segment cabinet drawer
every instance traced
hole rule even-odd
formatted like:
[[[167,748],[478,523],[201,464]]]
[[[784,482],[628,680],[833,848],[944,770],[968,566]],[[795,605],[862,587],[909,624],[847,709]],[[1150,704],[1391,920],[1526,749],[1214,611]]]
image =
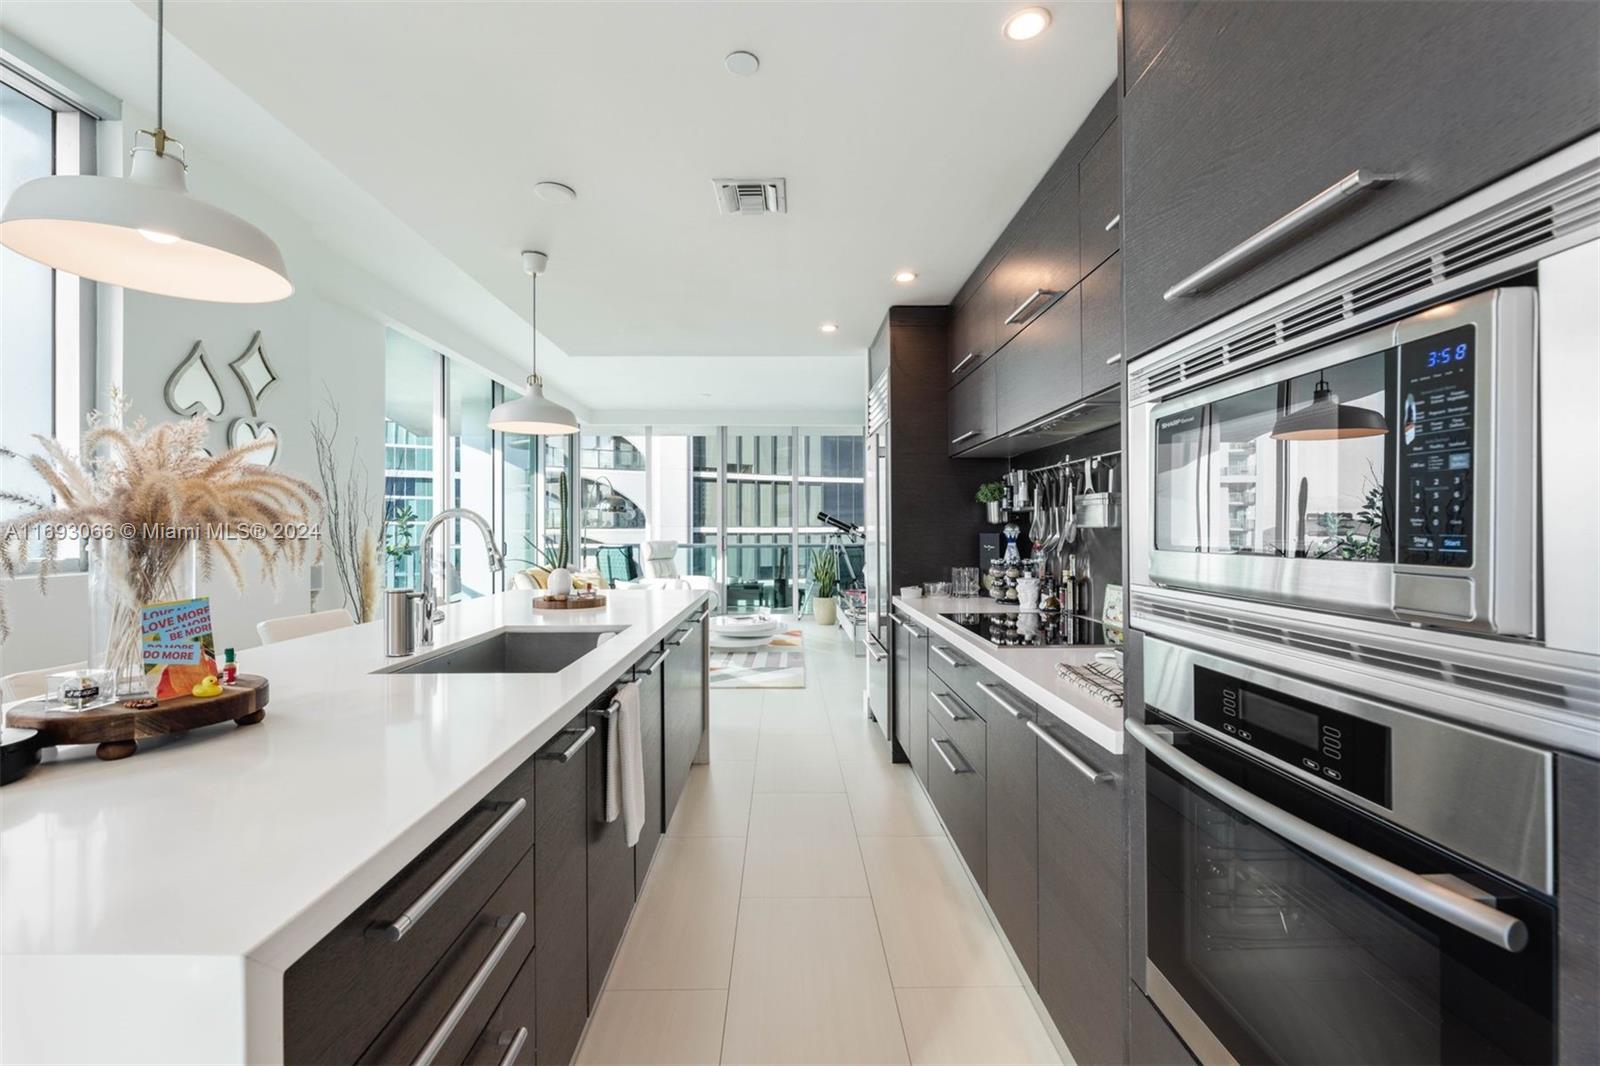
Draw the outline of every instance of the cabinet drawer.
[[[987,773],[986,723],[954,689],[937,678],[931,678],[928,695],[927,712],[940,726],[946,736],[957,744],[966,760],[978,774]]]
[[[287,970],[283,981],[285,1058],[292,1062],[346,1063],[355,1061],[417,988],[534,842],[534,762],[530,759]]]
[[[1595,130],[1600,112],[1600,79],[1595,78],[1595,56],[1600,53],[1600,5],[1592,4],[1275,2],[1195,4],[1122,103],[1128,357],[1145,353],[1383,236]],[[1357,170],[1396,177],[1391,183],[1328,199],[1329,209],[1185,295],[1166,293]]]
[[[359,1060],[364,1063],[411,1063],[423,1058],[440,1065],[465,1062],[481,1032],[532,951],[534,938],[533,912],[534,894],[533,853],[528,851]]]
[[[968,375],[949,391],[947,429],[949,442],[948,453],[955,456],[996,436],[996,401],[995,360],[989,360]]]
[[[945,731],[939,713],[931,709],[928,716],[928,792],[964,860],[981,887],[987,884],[986,789],[984,777]]]
[[[490,1016],[465,1060],[471,1066],[533,1066],[535,1045],[536,968],[537,952],[528,956],[499,1004]]]
[[[994,677],[969,654],[958,646],[936,636],[931,636],[929,645],[930,691],[941,684],[947,686],[972,710],[981,718],[987,718],[992,703],[980,686],[980,682],[994,682]]]
[[[1085,279],[1081,286],[1083,304],[1082,325],[1082,389],[1084,395],[1091,395],[1122,382],[1123,344],[1122,256],[1114,254]]]
[[[995,359],[997,378],[997,433],[1025,428],[1036,421],[1077,401],[1081,395],[1081,363],[1080,288],[1074,287],[1018,334]]]
[[[1082,272],[1086,276],[1120,248],[1121,188],[1121,164],[1120,126],[1115,122],[1099,138],[1080,162],[1078,177],[1080,190],[1079,243]]]

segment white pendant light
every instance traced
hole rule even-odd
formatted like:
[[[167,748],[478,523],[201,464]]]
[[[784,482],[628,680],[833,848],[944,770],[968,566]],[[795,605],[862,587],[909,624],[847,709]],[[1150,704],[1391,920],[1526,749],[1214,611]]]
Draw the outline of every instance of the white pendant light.
[[[277,245],[261,230],[233,214],[187,194],[183,145],[169,138],[163,126],[164,0],[157,0],[157,129],[136,134],[129,177],[56,175],[35,179],[18,187],[0,214],[0,244],[42,264],[89,279],[167,296],[226,303],[262,303],[284,299],[294,291]]]
[[[537,276],[547,268],[548,258],[543,252],[524,251],[522,255],[523,269],[532,279],[532,313],[530,324],[533,340],[532,371],[527,379],[527,390],[522,396],[498,405],[490,412],[488,423],[490,429],[500,432],[535,435],[567,435],[577,433],[579,428],[576,416],[569,410],[544,396],[542,382],[537,372]]]

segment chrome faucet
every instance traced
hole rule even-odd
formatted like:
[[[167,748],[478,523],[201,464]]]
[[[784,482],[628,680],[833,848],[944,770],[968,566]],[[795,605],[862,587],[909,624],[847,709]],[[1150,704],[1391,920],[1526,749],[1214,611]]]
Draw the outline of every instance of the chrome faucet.
[[[497,545],[492,527],[479,513],[465,508],[450,508],[436,514],[425,527],[421,543],[421,555],[423,562],[423,586],[421,598],[421,618],[418,642],[424,645],[432,644],[434,624],[444,621],[444,612],[437,604],[431,543],[436,528],[446,521],[456,518],[467,520],[480,530],[486,547],[491,578],[503,574],[505,564],[503,554]],[[493,581],[498,592],[500,581]]]

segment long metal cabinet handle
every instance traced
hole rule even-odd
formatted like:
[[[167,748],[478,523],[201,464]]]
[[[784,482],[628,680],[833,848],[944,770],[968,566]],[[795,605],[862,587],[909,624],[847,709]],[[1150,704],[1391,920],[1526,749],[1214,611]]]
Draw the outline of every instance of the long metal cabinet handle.
[[[1253,795],[1182,753],[1140,721],[1127,718],[1124,728],[1146,749],[1186,779],[1270,831],[1370,885],[1399,898],[1452,925],[1511,952],[1521,951],[1528,943],[1528,930],[1523,922],[1339,838]]]
[[[968,716],[953,710],[940,693],[930,692],[929,695],[952,721],[962,721],[967,720]]]
[[[1247,238],[1164,292],[1163,299],[1167,301],[1198,294],[1248,259],[1319,217],[1354,193],[1363,189],[1377,187],[1394,180],[1394,176],[1358,169],[1347,175]]]
[[[1121,218],[1120,213],[1115,215],[1104,225],[1104,232],[1110,232],[1120,224]]]
[[[954,748],[953,742],[947,739],[933,738],[934,749],[953,774],[960,774],[973,772],[969,766],[958,766],[946,752],[944,746],[949,745]],[[955,749],[958,755],[960,749]],[[964,756],[961,761],[965,763]]]
[[[671,654],[672,647],[666,647],[660,652],[656,653],[649,666],[641,670],[637,663],[632,671],[636,675],[653,675],[657,673],[662,665]],[[647,660],[640,660],[641,663]]]
[[[520,797],[502,811],[498,817],[449,868],[434,881],[392,922],[373,926],[366,931],[368,938],[399,941],[455,883],[526,808],[528,804],[525,797]]]
[[[1119,364],[1123,358],[1123,353],[1119,352],[1106,358],[1105,362],[1107,366]]]
[[[499,1061],[499,1066],[513,1066],[527,1041],[529,1034],[528,1028],[523,1026],[510,1036],[506,1052]]]
[[[941,646],[930,646],[930,650],[936,655],[950,666],[954,668],[964,667],[966,664],[954,658]]]
[[[1057,290],[1036,289],[1004,320],[1005,324],[1017,324],[1028,321],[1037,316],[1038,312],[1029,313],[1029,309],[1037,304],[1040,310],[1061,293]]]
[[[985,692],[1004,710],[1019,720],[1027,717],[1023,711],[1012,704],[999,693],[1004,690],[998,683],[992,682],[979,681],[976,686]]]
[[[964,433],[955,438],[950,441],[952,445],[960,443],[965,440],[978,435],[980,430],[972,430]]]
[[[951,368],[950,373],[953,375],[957,373],[969,362],[979,354],[975,351],[969,351],[955,366]]]
[[[526,912],[519,912],[502,933],[484,961],[479,967],[413,1062],[413,1066],[430,1066],[486,984],[513,941],[527,921]]]
[[[881,662],[885,661],[887,657],[887,653],[881,654],[874,654],[871,641],[864,643],[869,654],[875,662]]]
[[[1113,780],[1114,775],[1109,772],[1097,770],[1063,745],[1033,721],[1026,721],[1025,725],[1042,742],[1076,770],[1094,783],[1101,783]]]
[[[575,741],[563,751],[542,753],[539,757],[564,764],[569,762],[589,741],[596,734],[596,726],[585,727]],[[575,731],[575,729],[562,730],[563,734]]]
[[[891,614],[889,617],[889,621],[894,625],[898,627],[902,627],[906,625],[905,621],[897,616]]]

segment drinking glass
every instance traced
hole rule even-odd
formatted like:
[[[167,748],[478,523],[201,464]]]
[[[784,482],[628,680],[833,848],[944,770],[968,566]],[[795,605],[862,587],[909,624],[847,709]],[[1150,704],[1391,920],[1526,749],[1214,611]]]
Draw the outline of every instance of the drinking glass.
[[[960,597],[974,597],[980,594],[980,570],[976,567],[957,567],[951,569],[952,577],[953,595]]]

